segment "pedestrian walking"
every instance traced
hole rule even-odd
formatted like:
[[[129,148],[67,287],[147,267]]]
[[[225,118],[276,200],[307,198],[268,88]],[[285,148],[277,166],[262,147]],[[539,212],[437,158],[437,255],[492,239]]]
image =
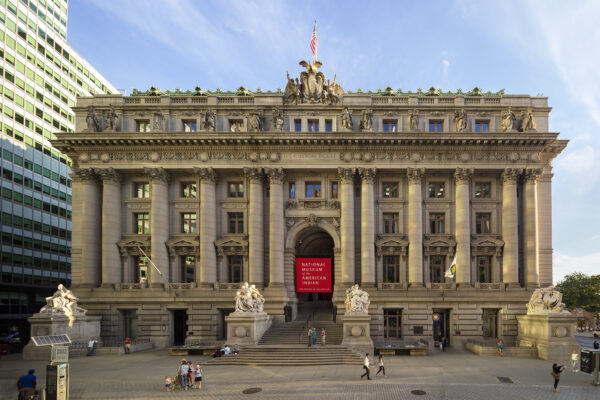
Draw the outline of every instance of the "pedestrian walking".
[[[572,372],[578,372],[578,362],[579,356],[577,351],[575,350],[573,350],[571,357]]]
[[[379,368],[376,374],[376,377],[380,372],[384,372],[383,373],[384,378],[386,375],[384,365],[383,357],[380,353],[378,361]]]
[[[321,341],[323,347],[326,343],[326,332],[324,328],[322,328],[321,333]]]
[[[194,372],[194,378],[195,388],[199,390],[201,390],[202,384],[202,368],[197,363],[196,368],[196,369]]]
[[[189,366],[186,359],[181,359],[181,364],[178,369],[178,375],[180,375],[181,387],[185,390],[187,390],[187,386],[188,382],[187,383],[188,378]]]
[[[95,346],[98,342],[93,336],[89,341],[88,344],[88,351],[87,356],[89,356],[93,355],[94,350]]]
[[[313,327],[312,330],[312,344],[316,346],[317,338],[317,333],[316,328]]]
[[[553,376],[554,380],[554,392],[558,392],[558,388],[557,387],[560,379],[560,375],[561,373],[564,369],[564,365],[559,365],[555,362],[552,367],[552,370],[551,375]]]
[[[503,342],[500,338],[497,343],[498,349],[498,353],[500,357],[503,357]]]
[[[361,375],[361,380],[366,376],[368,380],[371,380],[370,375],[370,366],[369,353],[366,353],[364,360],[364,362],[363,367],[365,371],[366,372]]]
[[[308,347],[311,347],[312,343],[312,328],[309,328],[307,335],[308,335]]]

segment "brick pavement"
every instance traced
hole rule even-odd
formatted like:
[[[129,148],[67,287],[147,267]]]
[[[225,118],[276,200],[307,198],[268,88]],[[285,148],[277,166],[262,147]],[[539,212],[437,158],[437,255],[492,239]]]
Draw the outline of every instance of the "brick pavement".
[[[98,356],[71,359],[71,399],[168,399],[179,398],[238,399],[313,399],[317,398],[338,399],[466,399],[514,400],[561,399],[600,399],[600,387],[592,387],[589,374],[565,372],[561,381],[561,391],[557,394],[552,392],[550,370],[552,362],[534,359],[483,357],[462,351],[434,352],[430,357],[386,357],[387,377],[369,381],[358,379],[362,369],[357,366],[287,367],[215,366],[204,365],[205,379],[204,388],[201,392],[190,390],[186,392],[164,392],[163,376],[175,374],[180,357],[169,356],[165,349],[119,356]],[[7,389],[0,392],[0,399],[16,399],[15,381],[29,368],[36,368],[39,382],[45,382],[44,362],[26,362],[13,355],[0,360],[0,386]],[[263,391],[253,394],[242,394],[243,389],[259,386]],[[498,376],[510,377],[515,384],[499,384]],[[424,390],[426,395],[415,395],[410,392],[415,389]],[[207,357],[192,357],[193,361],[207,362]]]

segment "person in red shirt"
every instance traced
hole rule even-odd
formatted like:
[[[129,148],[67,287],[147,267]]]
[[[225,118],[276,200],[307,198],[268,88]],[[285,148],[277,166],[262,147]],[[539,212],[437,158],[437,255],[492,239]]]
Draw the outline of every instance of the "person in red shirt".
[[[128,336],[125,340],[125,353],[130,353],[131,344],[131,340]]]

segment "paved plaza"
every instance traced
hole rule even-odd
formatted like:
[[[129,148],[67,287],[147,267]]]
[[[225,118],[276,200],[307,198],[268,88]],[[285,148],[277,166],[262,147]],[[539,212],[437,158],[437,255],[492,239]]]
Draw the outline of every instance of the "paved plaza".
[[[204,386],[202,391],[193,390],[165,393],[164,387],[164,375],[175,375],[181,357],[170,356],[167,350],[161,349],[131,354],[75,358],[71,360],[71,399],[165,399],[179,398],[242,399],[405,399],[528,399],[600,399],[600,387],[591,386],[591,375],[582,373],[572,373],[569,366],[561,379],[559,393],[552,393],[551,362],[537,359],[485,357],[453,349],[443,353],[436,350],[429,357],[386,357],[387,378],[360,381],[361,366],[281,367],[217,366],[204,365]],[[21,360],[18,354],[0,359],[0,383],[5,390],[0,395],[0,399],[17,399],[15,381],[30,368],[36,368],[39,383],[45,383],[45,362],[29,362]],[[260,387],[260,393],[244,394],[243,390]],[[193,356],[191,361],[206,363],[209,358]],[[509,377],[514,383],[500,383],[498,377]],[[417,389],[426,394],[412,394]]]

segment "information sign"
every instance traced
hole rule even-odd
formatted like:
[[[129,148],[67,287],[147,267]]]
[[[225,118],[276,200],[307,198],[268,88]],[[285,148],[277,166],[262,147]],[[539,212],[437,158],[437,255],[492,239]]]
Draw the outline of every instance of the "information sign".
[[[331,258],[296,258],[296,284],[298,293],[332,293],[332,281]]]

